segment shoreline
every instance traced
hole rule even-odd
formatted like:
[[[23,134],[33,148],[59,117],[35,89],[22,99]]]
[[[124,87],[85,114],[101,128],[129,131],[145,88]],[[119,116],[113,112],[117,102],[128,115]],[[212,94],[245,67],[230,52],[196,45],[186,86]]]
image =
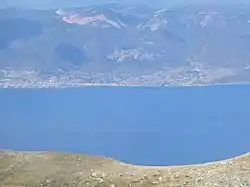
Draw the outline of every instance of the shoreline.
[[[58,86],[1,86],[0,84],[0,89],[59,89],[78,88],[86,88],[93,87],[97,88],[114,87],[124,87],[131,88],[135,87],[142,88],[172,88],[199,87],[206,87],[225,86],[239,86],[250,85],[250,82],[241,82],[237,83],[224,83],[206,84],[178,84],[160,85],[149,85],[151,84],[146,85],[140,84],[142,85],[132,85],[134,84],[128,85],[110,85],[104,84],[88,85],[90,84],[82,85],[76,85]]]

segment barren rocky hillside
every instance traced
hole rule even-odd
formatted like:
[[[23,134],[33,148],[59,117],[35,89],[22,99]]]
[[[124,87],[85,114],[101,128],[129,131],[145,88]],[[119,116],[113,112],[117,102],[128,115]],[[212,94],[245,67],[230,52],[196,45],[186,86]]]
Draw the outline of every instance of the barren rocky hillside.
[[[162,187],[193,187],[197,186],[202,187],[250,187],[250,155],[248,154],[232,159],[200,165],[169,167],[153,167],[129,165],[109,158],[59,153],[45,152],[22,152],[0,151],[0,186],[7,187],[21,187],[48,186],[52,187],[69,186],[122,187],[134,186],[137,187],[147,187],[151,186]]]

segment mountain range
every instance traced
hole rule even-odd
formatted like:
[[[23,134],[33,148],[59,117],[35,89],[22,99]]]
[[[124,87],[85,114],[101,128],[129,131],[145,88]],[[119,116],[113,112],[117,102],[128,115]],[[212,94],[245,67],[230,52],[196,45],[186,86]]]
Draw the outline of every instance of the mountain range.
[[[51,72],[50,75],[55,75],[59,72],[76,72],[86,74],[102,74],[102,81],[105,82],[112,77],[120,76],[119,80],[124,80],[124,74],[131,74],[131,84],[150,82],[154,82],[167,84],[174,83],[229,83],[248,82],[250,78],[249,70],[250,66],[250,5],[205,5],[197,4],[178,6],[170,8],[157,8],[142,4],[134,5],[124,5],[117,3],[105,3],[103,4],[80,7],[40,10],[13,8],[0,9],[0,76],[10,79],[10,71],[21,72],[29,70],[36,72],[36,76]],[[144,76],[148,77],[142,81],[135,80]],[[112,82],[117,82],[118,78],[112,78]]]

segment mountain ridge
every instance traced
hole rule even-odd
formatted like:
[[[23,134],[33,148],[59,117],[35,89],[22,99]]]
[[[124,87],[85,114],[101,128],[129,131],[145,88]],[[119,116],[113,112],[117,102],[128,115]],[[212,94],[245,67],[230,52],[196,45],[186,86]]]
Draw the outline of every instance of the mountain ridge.
[[[32,86],[42,85],[51,86],[98,84],[135,85],[169,85],[173,84],[184,85],[212,84],[250,82],[249,70],[250,46],[249,40],[250,18],[250,6],[212,5],[208,6],[198,5],[180,6],[173,8],[157,8],[145,5],[127,6],[116,3],[109,3],[100,5],[62,9],[42,10],[2,9],[0,13],[0,24],[4,29],[0,31],[0,74],[1,86],[23,85]],[[26,81],[27,77],[31,77],[31,82]],[[12,77],[19,77],[19,81]]]

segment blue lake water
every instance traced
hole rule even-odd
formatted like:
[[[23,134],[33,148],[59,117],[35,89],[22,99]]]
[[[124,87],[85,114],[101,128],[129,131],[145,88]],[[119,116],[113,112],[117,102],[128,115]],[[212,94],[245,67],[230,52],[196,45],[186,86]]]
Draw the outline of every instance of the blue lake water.
[[[250,151],[250,85],[232,86],[192,87],[146,88],[106,87],[71,88],[67,89],[0,89],[0,148],[22,150],[50,150],[108,156],[130,163],[148,165],[175,165],[201,163],[223,159],[242,154]]]

